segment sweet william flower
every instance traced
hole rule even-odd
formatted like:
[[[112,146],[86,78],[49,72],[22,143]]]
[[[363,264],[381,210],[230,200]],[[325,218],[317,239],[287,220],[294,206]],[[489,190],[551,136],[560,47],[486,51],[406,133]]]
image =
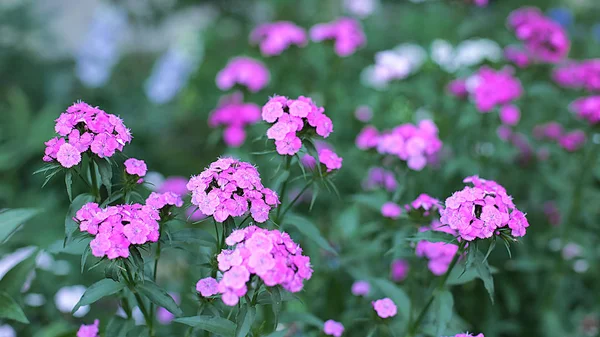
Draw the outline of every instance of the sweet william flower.
[[[263,62],[247,57],[236,57],[229,61],[225,67],[217,74],[216,81],[218,87],[222,90],[227,90],[232,88],[236,83],[247,87],[249,91],[254,92],[260,91],[263,88],[268,84],[270,76],[269,72]]]
[[[372,305],[374,309],[379,317],[384,318],[394,317],[397,313],[397,307],[393,301],[389,298],[383,298],[372,302]]]
[[[92,325],[81,325],[77,333],[77,337],[99,337],[99,321],[97,318]]]
[[[291,22],[287,21],[280,21],[276,22],[261,24],[252,31],[250,35],[250,41],[255,44],[259,44],[261,52],[264,56],[273,56],[278,55],[291,46],[294,45],[301,47],[307,44],[307,38],[306,31],[302,28]]]
[[[502,123],[506,125],[513,126],[517,125],[520,119],[520,111],[517,106],[511,105],[504,105],[500,110],[500,119]]]
[[[324,323],[323,332],[327,335],[333,336],[335,337],[341,337],[344,331],[344,326],[339,322],[332,320],[328,320]]]
[[[399,282],[403,281],[407,277],[410,267],[408,261],[401,259],[397,259],[392,262],[391,267],[390,275],[391,279],[395,282]]]
[[[56,154],[56,159],[62,166],[66,168],[70,168],[80,163],[81,161],[81,154],[74,146],[69,143],[63,143],[60,147]]]
[[[346,17],[342,17],[330,23],[317,24],[311,28],[310,33],[311,39],[316,42],[320,42],[326,40],[334,40],[334,49],[337,54],[342,57],[348,56],[352,54],[360,47],[366,43],[366,37],[358,20]]]
[[[439,276],[445,274],[458,249],[457,244],[442,242],[431,242],[423,240],[423,241],[418,242],[415,251],[417,256],[428,258],[428,268],[434,275]],[[443,226],[439,221],[435,220],[431,225],[431,227],[422,227],[419,231],[427,231],[429,230],[445,232],[456,236],[456,232],[447,226]]]
[[[147,167],[146,163],[142,160],[140,160],[133,158],[128,158],[124,163],[126,172],[131,175],[136,175],[140,177],[144,177],[146,175],[147,171]]]
[[[336,153],[329,149],[325,149],[320,150],[318,154],[320,163],[324,164],[327,168],[327,172],[331,172],[331,171],[340,169],[342,167],[342,163],[343,159],[336,154]]]
[[[202,279],[201,279],[197,282],[196,286],[196,290],[203,296],[201,297],[207,297],[212,296],[218,293],[218,284],[217,280],[211,277],[207,277]]]
[[[353,283],[351,290],[352,294],[356,296],[368,296],[368,295],[370,291],[370,284],[366,281],[357,281]]]

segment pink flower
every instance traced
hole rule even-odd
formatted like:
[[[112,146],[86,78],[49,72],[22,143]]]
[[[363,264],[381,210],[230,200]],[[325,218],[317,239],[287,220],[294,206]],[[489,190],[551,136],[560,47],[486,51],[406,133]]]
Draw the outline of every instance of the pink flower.
[[[268,70],[262,62],[248,57],[236,57],[229,61],[226,67],[217,74],[216,82],[219,89],[224,90],[231,89],[236,83],[247,87],[252,92],[256,92],[262,89],[268,84],[270,75]]]
[[[159,210],[163,208],[168,205],[179,207],[183,206],[183,201],[179,195],[175,193],[171,192],[167,192],[163,193],[152,192],[146,200],[146,205],[153,207],[155,209]]]
[[[159,307],[156,314],[157,318],[158,321],[162,324],[169,324],[175,317],[173,314],[163,307]],[[177,304],[180,304],[180,297],[178,294],[170,292],[169,294],[174,300]]]
[[[392,202],[387,202],[382,205],[381,210],[381,214],[385,217],[393,219],[398,219],[402,212],[402,208],[397,204]]]
[[[362,106],[357,107],[354,113],[356,119],[360,121],[365,123],[369,122],[372,118],[373,116],[373,112],[371,108],[369,106],[365,105],[360,105]]]
[[[234,147],[238,147],[244,144],[246,136],[244,128],[245,126],[254,124],[260,120],[260,109],[255,103],[244,103],[243,96],[240,92],[235,92],[230,95],[224,96],[220,99],[217,107],[210,113],[208,121],[210,127],[215,128],[221,126],[225,127],[223,138],[227,146]]]
[[[500,110],[500,118],[503,124],[512,126],[517,125],[520,119],[520,111],[517,106],[511,105],[504,105]]]
[[[481,333],[477,335],[474,335],[470,333],[466,333],[462,334],[458,334],[453,337],[483,337],[485,336]]]
[[[260,44],[261,53],[265,56],[272,56],[280,54],[291,45],[296,45],[302,48],[307,42],[307,38],[305,30],[291,22],[285,21],[280,21],[278,22],[268,23],[260,25],[251,32],[250,39],[251,42]]]
[[[397,259],[392,262],[391,267],[391,279],[396,282],[400,282],[404,280],[407,276],[410,268],[408,261],[401,259]]]
[[[451,243],[439,242],[431,242],[423,240],[417,243],[416,250],[416,255],[420,257],[424,257],[429,260],[428,267],[433,274],[437,276],[445,274],[458,249],[457,245]],[[439,221],[436,220],[432,223],[431,228],[424,227],[419,230],[424,231],[431,230],[445,232],[456,236],[456,232],[447,226],[442,226]]]
[[[582,119],[587,120],[590,124],[594,125],[600,122],[600,95],[584,97],[578,99],[571,103],[570,109],[574,111],[577,116]]]
[[[366,281],[357,281],[353,283],[351,290],[352,294],[356,296],[368,296],[368,295],[370,291],[370,284]]]
[[[115,153],[119,146],[117,140],[110,135],[106,133],[101,134],[97,135],[91,145],[91,151],[96,154],[101,158],[107,157],[111,157]]]
[[[507,46],[504,50],[504,55],[506,59],[514,64],[520,68],[526,68],[530,64],[530,60],[529,56],[526,52],[522,50],[517,47],[511,46]]]
[[[330,23],[316,25],[311,28],[310,33],[311,39],[316,42],[320,42],[326,40],[334,40],[334,49],[337,54],[342,57],[348,56],[352,54],[360,47],[366,44],[366,37],[359,22],[353,18],[342,17]]]
[[[284,112],[282,103],[278,101],[271,100],[264,105],[266,106],[263,106],[262,111],[262,119],[270,123],[272,123],[276,121],[279,117],[283,115]]]
[[[458,79],[451,81],[446,87],[448,92],[454,96],[460,98],[466,98],[468,95],[468,93],[466,85],[466,81],[462,79]]]
[[[301,140],[293,133],[289,133],[281,140],[276,140],[275,143],[277,152],[281,155],[293,155],[297,153],[300,149],[302,145]]]
[[[77,337],[99,337],[99,321],[97,318],[92,325],[81,325],[77,333]]]
[[[343,332],[344,332],[344,328],[342,324],[333,320],[327,320],[324,324],[323,332],[327,335],[338,337],[342,336]]]
[[[326,166],[327,170],[327,172],[331,172],[331,171],[340,169],[342,167],[342,163],[343,159],[340,157],[334,152],[328,149],[323,149],[318,153],[319,155],[319,161]]]
[[[480,68],[475,77],[476,81],[476,85],[472,91],[472,95],[478,110],[483,113],[491,111],[495,106],[508,104],[521,96],[522,92],[522,87],[520,82],[517,78],[513,77],[512,70],[508,68],[498,71],[492,69],[485,66]]]
[[[379,317],[384,318],[392,317],[396,315],[397,313],[397,308],[395,304],[391,299],[387,298],[383,298],[372,302],[373,307]]]
[[[356,141],[356,145],[359,149],[364,150],[374,148],[378,145],[379,139],[379,134],[378,130],[374,127],[370,125],[365,126],[357,136]]]
[[[140,177],[144,177],[146,175],[147,171],[147,167],[146,163],[142,160],[140,160],[133,158],[129,158],[124,162],[125,168],[127,173],[131,175],[136,175]]]
[[[563,135],[559,138],[558,142],[561,147],[570,152],[575,152],[582,147],[586,140],[586,136],[584,132],[580,130],[576,130],[571,132],[570,132]]]
[[[214,278],[210,277],[206,277],[206,278],[201,279],[197,282],[196,286],[196,290],[204,297],[207,297],[212,296],[218,293],[218,283]]]
[[[362,185],[365,190],[372,190],[378,188],[383,188],[388,191],[391,192],[395,191],[397,187],[397,182],[393,172],[388,171],[381,167],[374,167],[370,169],[366,179]]]
[[[65,168],[70,168],[80,163],[81,161],[81,153],[72,145],[68,143],[63,143],[56,154],[57,161]]]

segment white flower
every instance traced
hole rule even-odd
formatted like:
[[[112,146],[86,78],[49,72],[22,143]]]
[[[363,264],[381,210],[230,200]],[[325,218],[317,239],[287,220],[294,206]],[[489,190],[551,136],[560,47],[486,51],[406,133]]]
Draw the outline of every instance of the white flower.
[[[86,291],[86,287],[82,285],[75,285],[61,288],[55,295],[54,299],[56,307],[60,311],[64,313],[70,313]],[[86,305],[79,308],[72,316],[79,317],[83,317],[90,311],[90,307]]]

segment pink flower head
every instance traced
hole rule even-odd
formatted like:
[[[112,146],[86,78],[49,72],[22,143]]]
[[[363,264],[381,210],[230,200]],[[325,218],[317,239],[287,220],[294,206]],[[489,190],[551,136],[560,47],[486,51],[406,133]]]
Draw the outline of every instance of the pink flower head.
[[[183,207],[183,201],[179,195],[175,193],[171,192],[167,192],[163,193],[152,192],[146,200],[146,205],[153,207],[155,209],[159,210],[163,208],[168,205],[178,207]]]
[[[397,259],[392,262],[390,275],[391,279],[395,282],[399,282],[403,281],[407,277],[410,267],[408,261],[401,259]]]
[[[265,56],[272,56],[280,54],[291,45],[296,45],[302,48],[307,42],[306,31],[302,28],[289,21],[281,21],[277,22],[261,24],[252,31],[250,37],[250,41],[256,44],[260,44],[261,53]]]
[[[201,297],[207,297],[212,296],[218,293],[218,284],[217,280],[211,277],[207,277],[202,279],[201,279],[197,282],[196,286],[196,290],[203,296]]]
[[[466,333],[462,334],[458,334],[453,337],[483,337],[485,336],[481,333],[476,335],[474,335],[470,333]]]
[[[559,85],[566,88],[574,88],[576,89],[581,88],[584,86],[587,79],[593,78],[592,73],[590,67],[586,67],[585,62],[580,63],[569,61],[554,69],[552,73],[552,77],[554,81]]]
[[[230,90],[236,83],[247,87],[250,92],[258,92],[268,84],[270,76],[269,72],[263,62],[247,57],[236,57],[229,61],[227,65],[217,74],[216,83],[220,90]]]
[[[369,122],[372,118],[373,116],[373,112],[371,108],[366,105],[362,105],[357,107],[354,113],[356,119],[360,121],[365,123]]]
[[[491,237],[498,230],[508,227],[512,230],[513,236],[524,236],[525,228],[529,226],[524,214],[517,209],[512,201],[512,197],[508,195],[503,187],[494,181],[482,179],[476,176],[465,178],[464,183],[472,183],[474,187],[466,187],[462,190],[455,193],[445,201],[446,208],[442,212],[440,222],[456,232],[460,238],[469,241],[479,238],[483,239]]]
[[[368,295],[370,291],[370,284],[366,281],[357,281],[353,283],[351,290],[352,294],[356,296],[368,296]]]
[[[530,63],[530,58],[527,52],[524,51],[517,47],[513,46],[507,46],[504,50],[504,55],[506,59],[514,64],[520,68],[526,68]]]
[[[77,337],[99,337],[99,321],[97,318],[92,325],[81,325],[77,333]]]
[[[324,323],[324,327],[323,330],[326,335],[334,336],[335,337],[341,337],[344,331],[344,326],[339,322],[332,320],[328,320]]]
[[[372,302],[373,307],[379,317],[383,318],[394,317],[397,313],[397,307],[393,301],[389,298],[383,298]]]
[[[467,87],[466,85],[466,81],[462,79],[458,79],[451,81],[447,86],[447,91],[454,96],[460,98],[466,98],[468,95]]]
[[[475,86],[472,93],[477,109],[481,112],[485,113],[490,111],[499,105],[504,105],[510,103],[520,97],[522,93],[522,87],[520,81],[514,77],[510,68],[506,68],[496,71],[485,66],[480,68],[475,77]]]
[[[416,250],[416,255],[420,257],[424,257],[429,260],[428,267],[433,274],[437,276],[445,274],[458,249],[457,245],[451,243],[439,242],[431,242],[423,240],[417,243]],[[429,230],[445,232],[456,236],[456,232],[447,226],[443,226],[439,221],[435,220],[432,224],[430,228],[426,227],[421,228],[420,231],[427,231]]]
[[[506,105],[500,108],[500,119],[502,123],[506,125],[513,126],[517,125],[520,119],[521,114],[519,108],[513,105]]]
[[[257,169],[248,163],[231,158],[221,158],[214,162],[199,175],[191,178],[187,185],[187,189],[192,192],[191,202],[198,207],[200,212],[207,216],[213,216],[217,222],[224,222],[229,216],[236,217],[250,213],[254,220],[261,223],[267,220],[269,211],[280,203],[276,193],[263,186]]]
[[[379,188],[383,188],[388,191],[392,192],[396,190],[398,184],[393,172],[388,171],[381,167],[374,167],[369,170],[367,177],[362,185],[365,190],[373,190]]]
[[[365,150],[377,147],[379,140],[379,131],[373,126],[369,125],[364,127],[358,135],[356,139],[356,145],[360,150]]]
[[[221,126],[225,127],[223,137],[226,144],[231,147],[238,147],[244,144],[246,136],[244,128],[245,126],[254,124],[260,120],[260,108],[255,103],[243,103],[243,95],[240,91],[230,94],[221,98],[217,107],[210,113],[208,121],[209,126],[213,128]]]
[[[175,317],[173,314],[163,307],[159,307],[156,314],[157,320],[162,324],[166,324],[164,325],[171,323]],[[169,294],[174,300],[179,305],[181,300],[179,294],[170,292]]]
[[[302,250],[286,233],[275,230],[267,230],[254,226],[250,226],[245,228],[236,230],[226,238],[225,242],[233,248],[224,250],[217,256],[219,269],[223,272],[223,277],[218,285],[218,290],[222,295],[223,302],[227,305],[232,306],[238,303],[240,297],[244,296],[248,290],[246,284],[252,275],[256,275],[269,287],[280,285],[285,289],[291,292],[297,292],[303,289],[303,281],[309,279],[313,275],[309,257],[302,255]]]
[[[581,69],[581,73],[583,73],[583,84],[585,88],[589,91],[593,91],[598,92],[600,91],[600,58],[585,60],[580,65]]]
[[[124,145],[130,142],[132,138],[129,129],[127,129],[120,118],[114,115],[107,113],[96,107],[92,107],[86,103],[80,101],[75,103],[59,116],[56,120],[55,130],[61,137],[53,139],[46,143],[47,146],[43,160],[49,162],[57,159],[64,167],[71,167],[77,164],[81,159],[81,153],[91,150],[91,152],[102,158],[111,156],[117,151],[122,151]],[[60,153],[61,159],[58,158],[59,152],[64,143],[70,144]]]
[[[547,138],[553,140],[558,140],[562,137],[563,133],[563,129],[562,125],[556,122],[551,122],[539,125],[534,128],[533,133],[534,136],[539,139]]]
[[[398,219],[402,212],[402,208],[397,204],[392,202],[387,202],[382,205],[381,210],[381,214],[385,217],[393,219]]]
[[[507,25],[513,29],[516,29],[525,24],[527,24],[533,21],[543,17],[542,13],[538,8],[534,7],[530,7],[526,6],[527,7],[522,7],[515,10],[511,12],[507,20]]]
[[[188,179],[182,176],[172,176],[165,179],[160,186],[157,186],[156,192],[161,193],[171,192],[176,194],[181,197],[185,196],[189,192],[186,187],[187,183],[188,183]]]
[[[274,96],[262,107],[262,118],[269,123],[273,123],[271,127],[267,130],[267,138],[275,140],[276,151],[282,155],[294,155],[301,149],[302,142],[299,136],[312,132],[325,138],[333,131],[333,125],[331,119],[324,114],[324,109],[315,105],[311,99],[300,95],[297,99],[291,99],[281,96]]]
[[[580,118],[588,121],[589,123],[594,125],[600,122],[600,94],[595,96],[583,97],[578,99],[571,103],[571,110]]]
[[[126,172],[131,175],[136,175],[140,177],[144,177],[146,175],[147,171],[147,167],[146,163],[142,160],[140,160],[133,158],[128,158],[124,163]]]
[[[348,56],[352,54],[360,47],[366,43],[366,37],[360,24],[357,20],[351,18],[343,17],[330,23],[318,24],[312,27],[310,31],[311,39],[316,42],[320,42],[326,40],[334,40],[334,49],[337,54],[342,57]]]
[[[586,140],[586,136],[584,132],[580,130],[576,130],[562,135],[558,140],[559,145],[566,150],[570,152],[576,151],[582,147]]]
[[[439,209],[440,205],[441,204],[439,200],[428,195],[423,193],[418,196],[410,205],[406,205],[405,208],[409,210],[411,209],[418,210],[422,210],[424,215],[428,217],[430,210],[435,210]]]
[[[319,161],[326,166],[327,170],[327,172],[331,172],[331,171],[340,169],[342,167],[342,163],[343,159],[340,157],[334,152],[328,149],[323,149],[318,153],[319,157]]]

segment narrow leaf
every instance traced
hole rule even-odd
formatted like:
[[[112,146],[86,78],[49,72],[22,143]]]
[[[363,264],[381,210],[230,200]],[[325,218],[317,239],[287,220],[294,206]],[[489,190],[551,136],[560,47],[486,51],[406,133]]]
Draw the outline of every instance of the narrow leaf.
[[[22,323],[29,324],[28,320],[20,306],[5,292],[0,292],[0,318],[14,320]]]
[[[127,333],[126,337],[145,337],[149,336],[149,331],[148,327],[144,326],[135,326]]]
[[[113,173],[111,164],[109,160],[105,159],[106,160],[98,160],[96,163],[98,167],[98,172],[99,172],[102,184],[106,187],[109,197],[112,193],[112,179]]]
[[[476,269],[478,277],[482,280],[487,291],[490,297],[491,302],[494,303],[494,285],[493,278],[489,264],[485,260],[483,254],[478,251],[475,257],[474,266]]]
[[[114,294],[126,287],[125,283],[118,283],[110,279],[102,279],[89,287],[85,292],[79,301],[75,306],[72,311],[72,313],[76,312],[80,307],[94,303],[104,297]]]
[[[452,318],[453,309],[454,303],[452,294],[449,290],[444,290],[436,295],[434,305],[435,310],[436,330],[436,336],[443,336],[446,330],[446,329]]]
[[[247,302],[239,312],[236,319],[237,323],[236,331],[235,336],[238,337],[246,337],[250,331],[251,327],[254,322],[256,314],[256,308],[251,306]]]
[[[73,232],[78,228],[78,224],[73,220],[73,218],[78,210],[85,204],[89,202],[93,202],[95,198],[90,194],[84,193],[77,196],[73,201],[70,206],[65,219],[65,237],[70,238]]]
[[[144,282],[137,285],[138,290],[152,302],[158,306],[164,308],[176,316],[181,316],[183,312],[174,300],[164,289],[160,287],[151,280],[144,280]]]
[[[236,324],[233,322],[224,318],[213,316],[201,315],[199,316],[188,317],[178,318],[173,321],[175,322],[184,324],[195,328],[213,333],[225,337],[234,337],[236,332]]]
[[[33,249],[31,255],[22,261],[11,269],[4,275],[0,281],[0,289],[5,292],[11,295],[18,295],[26,280],[30,274],[34,269],[36,265],[37,249]]]
[[[0,213],[0,243],[4,243],[17,228],[25,222],[35,216],[39,211],[38,209],[26,208],[21,209],[11,209]]]
[[[106,328],[105,336],[118,337],[126,337],[128,331],[132,330],[134,323],[132,320],[128,320],[118,316],[114,316],[109,322]]]
[[[321,234],[318,228],[312,222],[305,218],[294,214],[288,214],[285,219],[285,223],[293,226],[296,228],[304,235],[308,238],[316,242],[321,248],[326,250],[333,254],[337,255],[337,253],[333,247],[329,243]]]
[[[68,170],[65,175],[65,183],[66,189],[69,199],[70,203],[71,202],[73,201],[72,190],[72,171],[70,170]]]

